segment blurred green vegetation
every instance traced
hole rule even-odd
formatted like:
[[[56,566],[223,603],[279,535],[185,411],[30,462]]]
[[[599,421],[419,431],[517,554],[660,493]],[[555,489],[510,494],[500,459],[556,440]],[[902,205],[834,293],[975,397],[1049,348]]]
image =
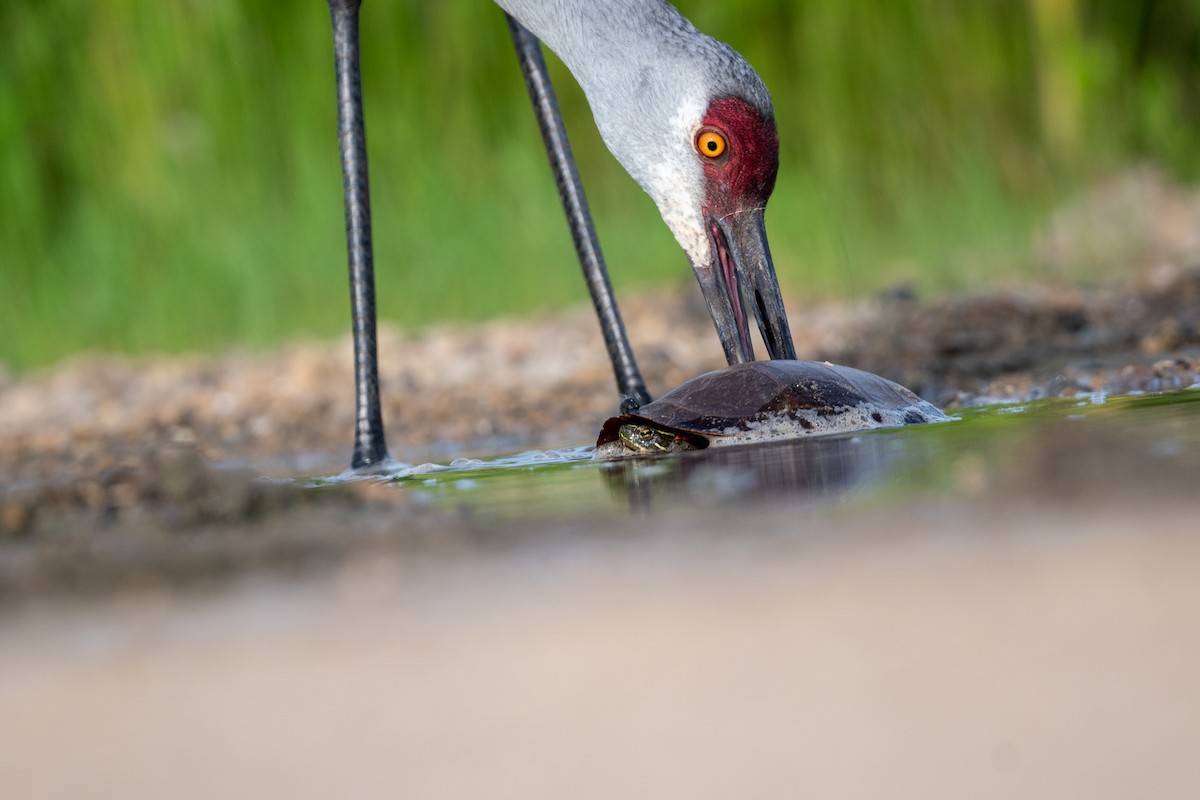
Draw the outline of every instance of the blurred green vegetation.
[[[110,0],[105,3],[43,0],[0,5],[0,363],[21,370],[84,349],[160,351],[267,343],[298,332],[328,336],[349,328],[328,12],[318,0]],[[803,299],[870,292],[902,280],[937,291],[1019,278],[1034,270],[1020,247],[1047,206],[1097,173],[1152,159],[1186,181],[1200,166],[1200,0],[1010,0],[1006,2],[818,0],[682,0],[677,4],[703,30],[732,43],[754,63],[774,93],[783,151],[781,175],[767,219],[785,292]],[[585,293],[499,9],[484,0],[370,0],[364,5],[364,65],[381,317],[410,325],[553,308],[584,300]],[[686,262],[652,206],[601,145],[580,91],[552,58],[558,89],[617,288],[691,280]]]

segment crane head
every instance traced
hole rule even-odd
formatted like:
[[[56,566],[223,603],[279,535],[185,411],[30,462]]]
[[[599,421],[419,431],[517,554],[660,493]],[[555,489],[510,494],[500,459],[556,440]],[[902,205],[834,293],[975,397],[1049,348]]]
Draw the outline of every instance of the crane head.
[[[730,363],[754,360],[745,307],[749,303],[771,358],[796,358],[766,237],[764,216],[766,204],[774,187],[778,166],[778,138],[774,120],[761,114],[752,104],[738,97],[719,97],[710,103],[693,140],[703,175],[704,194],[700,209],[707,247],[689,254]],[[684,226],[696,240],[693,222]]]
[[[766,236],[764,214],[778,172],[778,137],[769,93],[750,65],[728,46],[703,36],[692,46],[675,53],[661,53],[641,68],[614,65],[607,76],[625,70],[624,80],[588,87],[598,126],[609,149],[656,203],[663,218],[688,257],[708,305],[728,362],[732,364],[755,359],[747,320],[754,317],[771,358],[795,358],[795,352]]]

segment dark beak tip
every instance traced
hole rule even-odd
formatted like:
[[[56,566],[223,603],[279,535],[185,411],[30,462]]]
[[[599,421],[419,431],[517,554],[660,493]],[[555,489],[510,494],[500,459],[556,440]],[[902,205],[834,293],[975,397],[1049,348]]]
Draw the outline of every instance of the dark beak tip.
[[[749,301],[770,358],[795,359],[795,350],[767,239],[763,209],[757,208],[748,213],[736,214],[722,218],[715,223],[724,236],[737,278],[738,288],[730,293],[730,300],[744,307],[745,301]],[[747,340],[743,344],[743,349],[752,353],[747,331]]]

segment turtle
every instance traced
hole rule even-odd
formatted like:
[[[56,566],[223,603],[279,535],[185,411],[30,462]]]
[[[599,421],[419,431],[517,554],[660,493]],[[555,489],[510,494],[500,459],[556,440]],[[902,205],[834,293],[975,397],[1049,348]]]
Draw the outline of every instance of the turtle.
[[[826,362],[790,360],[767,360],[741,363],[706,373],[687,381],[657,399],[633,411],[605,421],[595,448],[598,457],[658,454],[736,444],[944,421],[949,418],[938,409],[898,383],[865,371]]]

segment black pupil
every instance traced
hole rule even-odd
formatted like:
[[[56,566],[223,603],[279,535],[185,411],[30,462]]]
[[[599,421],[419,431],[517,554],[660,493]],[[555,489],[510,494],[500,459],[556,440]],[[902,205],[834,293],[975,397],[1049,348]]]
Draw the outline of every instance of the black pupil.
[[[716,151],[718,147],[718,143],[714,140],[710,140],[707,144],[707,149],[710,151]]]

